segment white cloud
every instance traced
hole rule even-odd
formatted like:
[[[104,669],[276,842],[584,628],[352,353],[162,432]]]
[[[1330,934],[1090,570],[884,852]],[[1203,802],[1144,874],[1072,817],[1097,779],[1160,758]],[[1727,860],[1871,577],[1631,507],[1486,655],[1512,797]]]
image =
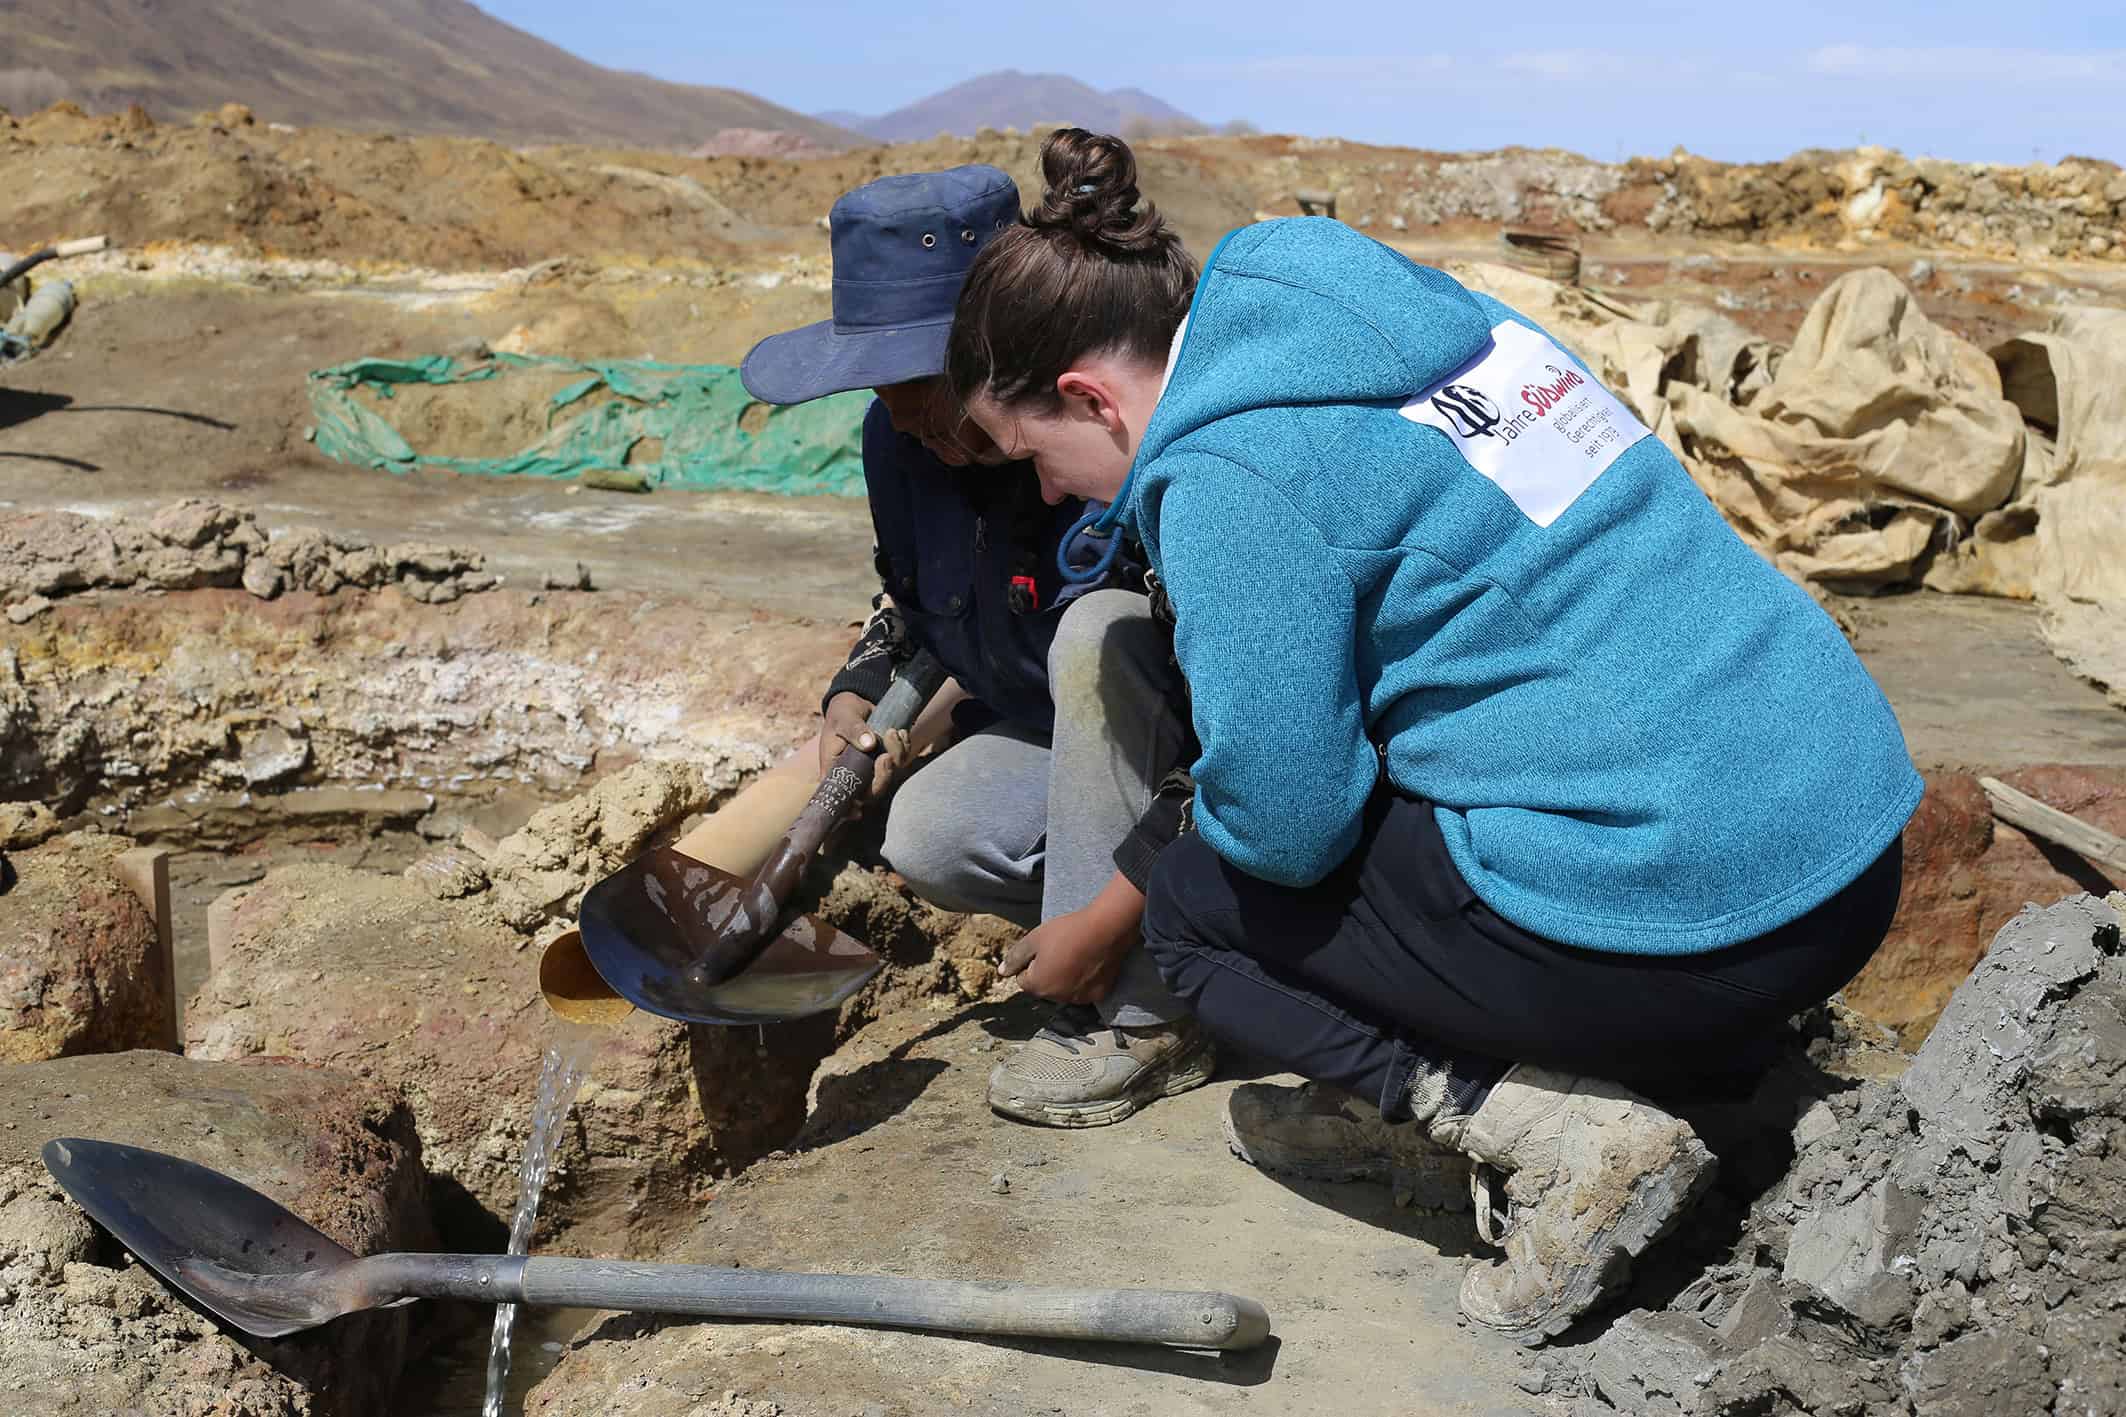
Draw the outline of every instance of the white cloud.
[[[1501,67],[1510,71],[1530,74],[1551,79],[1567,79],[1587,77],[1599,71],[1606,56],[1586,51],[1518,51],[1510,53],[1502,60]]]
[[[1454,72],[1458,63],[1446,54],[1430,53],[1418,55],[1284,55],[1211,61],[1183,61],[1162,66],[1162,72],[1192,79],[1224,80],[1266,80],[1274,82],[1375,85],[1402,83],[1418,77],[1436,78]]]
[[[1904,79],[1931,82],[2024,85],[2037,84],[2126,83],[2126,51],[2065,52],[2028,49],[1962,47],[1898,48],[1841,44],[1819,48],[1806,55],[1806,67],[1819,75],[1872,79]]]
[[[1496,90],[1500,72],[1553,82],[1611,82],[1623,79],[1674,83],[1718,76],[1724,82],[1764,79],[1761,73],[1744,74],[1731,60],[1692,55],[1569,49],[1402,54],[1296,55],[1176,62],[1163,71],[1193,80],[1244,81],[1331,85],[1359,89],[1389,89],[1420,79],[1430,84]]]

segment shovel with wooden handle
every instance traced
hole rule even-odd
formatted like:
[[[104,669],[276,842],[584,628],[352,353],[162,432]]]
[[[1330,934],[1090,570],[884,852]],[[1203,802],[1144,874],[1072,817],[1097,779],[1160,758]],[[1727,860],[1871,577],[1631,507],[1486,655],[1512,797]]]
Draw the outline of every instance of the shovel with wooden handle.
[[[178,1157],[105,1141],[63,1137],[44,1144],[44,1164],[67,1194],[139,1260],[211,1314],[256,1337],[273,1338],[322,1324],[343,1315],[423,1298],[609,1309],[789,1322],[844,1323],[962,1333],[1155,1344],[1202,1349],[1243,1349],[1261,1343],[1271,1331],[1268,1313],[1254,1300],[1213,1292],[1078,1289],[1005,1283],[777,1272],[711,1266],[501,1255],[392,1253],[359,1258],[276,1202],[227,1175]]]
[[[672,1018],[711,1024],[762,1024],[807,1016],[840,1005],[874,976],[884,961],[862,942],[809,914],[782,923],[784,908],[823,842],[870,790],[876,753],[850,743],[828,768],[788,831],[752,876],[741,878],[667,846],[646,852],[589,890],[581,906],[577,931],[554,940],[541,960],[541,992],[557,1014],[578,1022],[609,1023],[631,1006]],[[899,670],[865,725],[882,747],[887,733],[907,731],[948,676],[933,654],[921,650]]]

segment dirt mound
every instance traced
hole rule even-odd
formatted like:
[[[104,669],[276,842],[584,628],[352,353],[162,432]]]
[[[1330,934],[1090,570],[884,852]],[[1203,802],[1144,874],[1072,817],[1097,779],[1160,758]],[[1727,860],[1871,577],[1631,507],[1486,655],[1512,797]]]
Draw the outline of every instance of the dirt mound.
[[[160,127],[147,134],[125,135],[113,119],[88,119],[53,110],[21,122],[0,118],[0,181],[11,183],[19,201],[8,239],[25,245],[99,230],[131,248],[171,241],[223,245],[241,254],[460,270],[523,267],[556,255],[614,255],[645,262],[669,259],[711,264],[731,258],[732,217],[711,203],[695,204],[671,189],[599,169],[614,166],[613,155],[570,149],[527,154],[481,139],[360,135],[326,129],[287,131],[259,126]],[[635,153],[645,165],[684,166],[684,159]]]
[[[0,880],[0,1061],[13,1063],[172,1045],[173,983],[160,948],[156,920],[117,872],[117,857],[133,844],[125,838],[97,833],[73,833],[11,857],[13,885]]]
[[[38,798],[64,814],[91,812],[132,835],[201,844],[243,842],[274,821],[297,820],[320,831],[334,822],[426,822],[437,837],[456,837],[463,805],[499,793],[566,794],[595,766],[607,770],[637,758],[686,758],[725,785],[799,737],[849,637],[841,626],[796,624],[750,611],[667,600],[624,606],[604,593],[496,590],[443,605],[418,603],[394,585],[369,594],[287,594],[266,602],[238,589],[74,594],[24,625],[0,624],[0,796]]]
[[[538,811],[522,830],[502,840],[477,869],[494,886],[496,907],[507,924],[527,931],[551,919],[573,919],[586,890],[640,853],[657,834],[705,808],[735,785],[736,774],[726,764],[707,772],[693,763],[643,763],[603,779],[586,792]],[[470,863],[459,862],[456,870],[471,871]]]
[[[1792,1168],[1754,1204],[1728,1258],[1685,1286],[1664,1309],[1627,1314],[1593,1342],[1556,1360],[1589,1409],[1663,1417],[1759,1414],[1968,1414],[2126,1411],[2126,1317],[2117,1304],[2126,1276],[2117,1218],[2126,1199],[2126,969],[2117,907],[2085,896],[2026,912],[2002,931],[1902,1077],[1831,1094],[1806,1108],[1794,1129]]]
[[[714,132],[691,152],[690,156],[697,158],[728,157],[769,157],[794,160],[814,158],[829,155],[837,149],[822,144],[803,134],[758,128],[729,127]]]
[[[248,511],[195,497],[165,507],[144,524],[126,518],[100,519],[66,511],[38,511],[0,516],[0,601],[10,602],[7,616],[18,624],[42,612],[50,596],[94,588],[152,587],[163,591],[239,585],[263,600],[291,589],[321,594],[394,585],[418,602],[441,604],[499,584],[499,578],[485,572],[479,551],[420,542],[378,547],[364,538],[305,527],[269,536]]]
[[[118,1412],[245,1414],[249,1417],[351,1417],[390,1410],[403,1361],[445,1327],[431,1311],[417,1331],[407,1309],[375,1310],[277,1341],[238,1339],[179,1299],[74,1207],[48,1174],[38,1155],[46,1139],[76,1135],[176,1154],[233,1175],[287,1207],[357,1254],[435,1248],[420,1150],[411,1115],[392,1091],[287,1061],[201,1062],[164,1053],[136,1052],[0,1067],[10,1120],[0,1135],[0,1353],[0,1387],[9,1413],[95,1417]]]
[[[403,1088],[419,1125],[425,1161],[438,1184],[436,1213],[450,1243],[468,1249],[498,1243],[517,1199],[518,1171],[543,1055],[556,1030],[536,987],[537,951],[480,901],[439,901],[421,880],[322,866],[282,868],[228,897],[225,954],[186,1012],[187,1055],[211,1059],[285,1056]],[[543,1221],[550,1235],[569,1223],[589,1228],[583,1244],[626,1250],[638,1221],[646,1237],[659,1220],[686,1213],[711,1173],[751,1155],[721,1161],[690,1093],[694,1087],[684,1027],[643,1014],[598,1035],[587,1086],[557,1160]]]
[[[566,256],[615,263],[715,266],[757,261],[763,250],[822,251],[820,222],[839,193],[879,176],[983,161],[1009,171],[1029,196],[1038,191],[1038,133],[995,132],[812,157],[754,154],[764,141],[721,133],[706,146],[734,155],[706,156],[576,146],[517,151],[480,139],[370,135],[217,119],[198,127],[150,126],[127,114],[92,117],[66,104],[23,119],[0,117],[0,185],[17,199],[9,239],[23,242],[101,231],[130,246],[167,241],[223,244],[242,254],[458,269],[517,267]],[[1683,154],[1606,164],[1555,149],[1452,154],[1312,138],[1151,138],[1138,145],[1143,188],[1199,251],[1258,214],[1295,214],[1297,191],[1335,193],[1341,217],[1386,239],[1458,233],[1491,239],[1501,223],[1668,240],[1747,240],[1795,249],[1860,249],[1883,241],[2021,259],[2126,261],[2126,173],[2085,159],[2017,168],[1909,159],[1879,149],[1803,153],[1773,164],[1724,164]]]

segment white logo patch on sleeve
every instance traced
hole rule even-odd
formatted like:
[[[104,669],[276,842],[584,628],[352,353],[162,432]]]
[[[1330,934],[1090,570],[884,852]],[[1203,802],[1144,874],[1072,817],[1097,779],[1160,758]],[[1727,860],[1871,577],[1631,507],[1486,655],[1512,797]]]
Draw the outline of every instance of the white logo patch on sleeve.
[[[1627,449],[1651,431],[1549,338],[1518,322],[1506,321],[1493,328],[1491,345],[1474,360],[1401,406],[1403,417],[1443,431],[1470,465],[1499,486],[1529,520],[1547,528]]]

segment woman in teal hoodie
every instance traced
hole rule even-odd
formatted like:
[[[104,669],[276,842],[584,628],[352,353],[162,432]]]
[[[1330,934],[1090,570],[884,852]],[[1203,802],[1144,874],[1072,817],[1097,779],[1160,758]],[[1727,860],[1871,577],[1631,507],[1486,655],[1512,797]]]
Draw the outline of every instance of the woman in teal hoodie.
[[[1641,1094],[1759,1067],[1782,1021],[1846,984],[1883,939],[1899,896],[1901,833],[1922,792],[1892,712],[1828,616],[1728,528],[1673,455],[1561,345],[1517,312],[1330,219],[1271,220],[1229,234],[1197,275],[1177,238],[1138,197],[1130,150],[1118,140],[1064,129],[1044,148],[1045,201],[978,258],[959,300],[947,371],[975,419],[1012,458],[1032,458],[1046,495],[1111,503],[1084,529],[1140,541],[1168,597],[1200,749],[1185,828],[1143,873],[1120,872],[1096,906],[1043,927],[1036,948],[1092,956],[1128,945],[1114,922],[1134,918],[1169,984],[1214,1033],[1317,1081],[1303,1089],[1243,1087],[1228,1106],[1234,1149],[1265,1168],[1317,1177],[1436,1175],[1444,1153],[1477,1163],[1480,1229],[1503,1246],[1504,1263],[1472,1271],[1461,1296],[1468,1317],[1532,1344],[1555,1335],[1604,1295],[1712,1178],[1712,1158],[1690,1128]]]

